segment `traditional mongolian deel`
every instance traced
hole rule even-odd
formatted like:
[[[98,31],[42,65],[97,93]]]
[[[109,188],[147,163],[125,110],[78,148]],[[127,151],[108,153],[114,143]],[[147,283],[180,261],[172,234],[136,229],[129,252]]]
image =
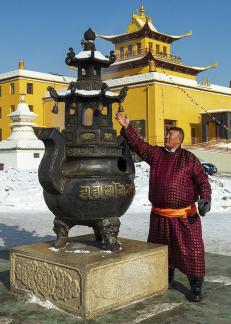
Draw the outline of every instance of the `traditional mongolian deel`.
[[[144,160],[150,165],[149,199],[152,204],[153,208],[170,209],[182,209],[192,205],[199,199],[197,198],[211,200],[211,189],[204,170],[199,161],[192,153],[180,147],[173,153],[168,151],[163,147],[153,146],[142,141],[130,125],[126,130],[123,130],[123,135],[132,148],[141,155]],[[169,250],[169,266],[173,268],[177,268],[187,275],[203,276],[205,271],[204,258],[204,246],[201,234],[201,223],[199,215],[196,213],[187,217],[164,217],[152,211],[150,221],[150,228],[148,240],[150,242],[162,244],[168,244]]]

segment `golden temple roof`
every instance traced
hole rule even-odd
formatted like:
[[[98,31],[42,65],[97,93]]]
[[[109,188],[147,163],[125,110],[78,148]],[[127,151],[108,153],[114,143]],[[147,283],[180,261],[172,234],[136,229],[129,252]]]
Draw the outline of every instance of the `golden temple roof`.
[[[115,35],[107,35],[99,34],[96,36],[112,42],[113,43],[119,40],[121,40],[125,38],[132,38],[133,35],[137,37],[137,33],[142,35],[142,31],[149,32],[149,37],[156,39],[160,39],[169,43],[182,38],[187,37],[192,35],[192,31],[190,31],[184,34],[180,35],[172,35],[161,33],[157,30],[155,26],[153,25],[151,17],[145,14],[144,8],[142,4],[139,10],[139,14],[138,12],[132,14],[132,21],[128,26],[126,33]]]

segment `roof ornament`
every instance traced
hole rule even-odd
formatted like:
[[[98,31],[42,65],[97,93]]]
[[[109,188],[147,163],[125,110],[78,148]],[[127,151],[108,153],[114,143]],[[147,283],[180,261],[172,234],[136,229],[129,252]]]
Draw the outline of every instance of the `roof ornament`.
[[[71,65],[71,64],[75,57],[75,53],[73,49],[73,47],[72,49],[70,46],[69,51],[67,54],[67,58],[66,56],[65,62],[67,65]],[[81,45],[83,41],[82,39],[81,43]]]
[[[144,6],[142,3],[141,6],[139,10],[140,14],[141,17],[145,16]]]
[[[25,64],[23,60],[20,60],[18,64],[18,69],[25,69]]]
[[[106,55],[105,57],[109,59],[110,64],[113,64],[115,62],[116,58],[116,56],[114,50],[110,51],[110,56]]]
[[[96,38],[96,35],[94,31],[90,28],[84,33],[84,40],[81,41],[81,45],[84,47],[84,51],[94,51],[96,50],[94,42]]]

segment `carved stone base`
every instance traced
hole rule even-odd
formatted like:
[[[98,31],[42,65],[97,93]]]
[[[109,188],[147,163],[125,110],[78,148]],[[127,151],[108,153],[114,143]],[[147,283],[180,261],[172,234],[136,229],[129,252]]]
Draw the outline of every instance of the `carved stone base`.
[[[25,246],[17,247],[11,250],[11,291],[17,293],[30,293],[40,298],[48,300],[58,307],[70,313],[89,319],[106,312],[164,291],[168,285],[168,265],[167,246],[147,243],[139,241],[118,238],[122,249],[118,252],[114,252],[102,250],[98,247],[94,236],[90,235],[84,235],[78,237],[72,238],[64,249],[56,250],[52,248],[53,242],[39,243]]]

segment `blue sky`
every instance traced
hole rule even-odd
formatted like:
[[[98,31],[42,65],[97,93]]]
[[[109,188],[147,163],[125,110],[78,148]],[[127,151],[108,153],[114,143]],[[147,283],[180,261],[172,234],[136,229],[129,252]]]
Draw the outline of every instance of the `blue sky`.
[[[71,1],[53,0],[13,0],[9,1],[3,0],[1,4],[0,31],[1,29],[0,73],[16,69],[21,58],[25,61],[26,69],[44,72],[52,72],[75,76],[74,72],[68,70],[64,61],[69,47],[73,47],[77,53],[81,49],[80,42],[86,29],[91,26],[97,33],[112,35],[125,32],[128,24],[130,23],[132,11],[140,7],[140,1],[118,0],[114,1],[104,0]],[[199,81],[208,78],[213,83],[228,86],[231,79],[231,0],[195,0],[191,1],[175,0],[158,1],[154,0],[143,0],[144,8],[152,18],[153,23],[160,32],[169,34],[178,35],[193,30],[193,36],[174,42],[172,48],[172,54],[180,56],[184,64],[195,66],[206,66],[215,62],[219,63],[218,67],[198,75]],[[106,55],[113,48],[112,44],[102,40],[96,40],[97,49]]]

